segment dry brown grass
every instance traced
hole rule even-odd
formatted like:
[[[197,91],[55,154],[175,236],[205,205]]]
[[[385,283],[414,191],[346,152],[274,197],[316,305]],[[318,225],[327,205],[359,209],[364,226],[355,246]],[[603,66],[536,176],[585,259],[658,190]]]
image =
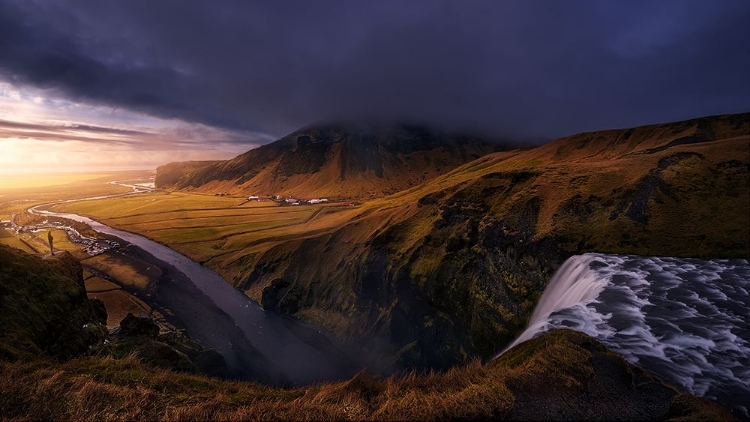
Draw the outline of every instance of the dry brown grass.
[[[362,372],[346,382],[329,383],[294,389],[277,389],[253,383],[227,381],[167,371],[143,365],[133,356],[122,359],[89,357],[58,364],[45,360],[0,362],[0,416],[7,419],[86,420],[275,420],[415,420],[494,419],[507,417],[520,402],[508,386],[519,382],[534,383],[527,388],[532,395],[559,397],[558,389],[596,401],[599,391],[586,391],[585,385],[593,376],[592,353],[608,353],[591,344],[584,334],[567,331],[523,345],[520,355],[484,366],[478,361],[444,373],[416,374],[384,379]],[[679,395],[677,405],[670,409],[672,417],[699,419],[727,419],[731,416],[715,405],[688,395]],[[624,367],[633,368],[615,355],[607,355]],[[624,399],[618,406],[626,407],[640,405]],[[667,415],[646,413],[658,418]]]
[[[15,418],[97,420],[270,420],[442,420],[467,417],[472,419],[495,417],[510,408],[514,399],[495,370],[490,372],[478,362],[443,374],[411,375],[401,378],[380,379],[362,372],[349,381],[289,390],[279,390],[251,383],[231,382],[191,375],[178,374],[145,366],[134,357],[121,360],[106,358],[87,358],[52,367],[45,361],[0,363],[0,367],[5,375],[0,382],[0,406],[4,417]]]

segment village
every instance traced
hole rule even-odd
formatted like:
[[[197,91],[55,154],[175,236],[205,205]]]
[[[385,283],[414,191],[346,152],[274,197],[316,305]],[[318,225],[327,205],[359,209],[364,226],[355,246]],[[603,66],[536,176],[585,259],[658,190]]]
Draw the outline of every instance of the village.
[[[345,200],[341,198],[330,199],[328,198],[321,198],[303,199],[295,196],[269,195],[267,196],[249,195],[241,205],[250,202],[260,202],[271,201],[276,203],[280,206],[318,205],[323,204],[335,204],[338,206],[355,206],[362,205],[361,201],[349,200]],[[232,194],[224,192],[222,193],[215,193],[214,196],[233,196]]]
[[[82,235],[79,231],[67,224],[62,219],[58,220],[56,219],[52,220],[46,219],[37,224],[20,225],[16,223],[15,213],[9,221],[0,222],[0,228],[4,228],[13,232],[22,242],[26,242],[18,236],[22,234],[27,234],[35,238],[38,238],[37,234],[51,229],[57,229],[65,232],[70,242],[83,245],[82,251],[90,256],[95,256],[103,253],[109,250],[116,249],[121,246],[119,242],[107,239],[100,239]],[[30,248],[35,249],[30,244]],[[44,243],[44,240],[39,241]]]
[[[336,202],[343,206],[352,206],[361,205],[361,203],[357,201],[346,201],[342,202],[337,200],[335,201],[331,201],[327,198],[321,198],[303,199],[291,196],[289,197],[284,197],[280,195],[275,195],[268,197],[263,197],[255,195],[252,195],[246,198],[248,202],[253,201],[263,202],[269,200],[276,202],[280,206],[290,206],[309,205],[324,204]]]

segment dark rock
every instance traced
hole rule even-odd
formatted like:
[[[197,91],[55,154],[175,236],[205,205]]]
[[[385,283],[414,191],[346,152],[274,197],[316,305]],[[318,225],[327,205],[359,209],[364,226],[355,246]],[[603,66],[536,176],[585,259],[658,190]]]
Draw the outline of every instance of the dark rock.
[[[120,328],[119,335],[123,337],[139,337],[156,338],[159,333],[159,328],[151,318],[147,317],[136,317],[131,313],[128,314],[120,323]]]
[[[287,292],[291,283],[289,281],[282,279],[274,279],[271,284],[263,289],[261,300],[261,304],[264,309],[273,311],[276,310],[281,297]]]
[[[188,358],[192,365],[193,371],[208,375],[226,378],[230,376],[230,372],[225,360],[219,353],[211,349],[205,349],[199,344],[191,340],[186,334],[179,332],[171,332],[162,334],[158,338],[159,341],[171,347]]]
[[[137,317],[129,313],[122,321],[118,330],[110,336],[110,342],[105,346],[101,347],[101,352],[120,358],[135,355],[145,363],[174,371],[196,373],[227,378],[231,375],[225,360],[219,353],[213,350],[204,348],[199,344],[189,338],[185,333],[177,331],[159,334],[159,328],[149,317]]]

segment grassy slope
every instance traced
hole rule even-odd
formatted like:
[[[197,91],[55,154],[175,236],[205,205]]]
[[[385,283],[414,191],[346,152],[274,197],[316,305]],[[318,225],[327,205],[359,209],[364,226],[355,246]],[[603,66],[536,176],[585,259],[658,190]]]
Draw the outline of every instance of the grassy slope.
[[[392,344],[407,364],[426,367],[446,367],[479,356],[488,357],[508,342],[523,325],[554,268],[569,255],[587,251],[657,255],[723,257],[750,255],[750,188],[748,180],[750,160],[750,114],[706,118],[674,123],[575,135],[534,149],[490,154],[414,188],[352,208],[324,209],[311,220],[291,220],[275,226],[248,228],[263,209],[247,209],[249,220],[235,216],[237,199],[176,194],[173,206],[135,204],[161,198],[134,198],[124,208],[112,201],[103,206],[95,202],[66,205],[66,209],[91,213],[116,226],[140,232],[167,243],[215,269],[254,298],[279,311],[304,318],[348,336],[380,336]],[[148,232],[148,225],[157,226],[179,215],[186,225],[170,222],[170,229]],[[212,227],[212,217],[230,216],[239,220],[233,225]],[[202,217],[195,227],[189,217]],[[200,233],[200,243],[188,240]]]
[[[7,358],[16,358],[30,354],[46,353],[61,358],[68,358],[86,351],[89,346],[101,342],[104,338],[98,324],[104,324],[105,316],[103,306],[87,299],[80,263],[65,251],[52,258],[43,260],[16,249],[0,245],[0,336],[0,356]]]
[[[607,351],[597,342],[580,333],[561,330],[524,343],[502,358],[486,366],[476,363],[439,374],[380,379],[361,373],[349,381],[288,390],[274,389],[250,383],[230,382],[154,369],[133,359],[85,358],[58,364],[43,360],[10,363],[0,361],[0,369],[6,376],[0,378],[0,414],[3,418],[60,420],[65,419],[100,420],[119,419],[178,420],[249,420],[254,419],[321,420],[426,420],[509,418],[546,419],[552,417],[567,419],[650,419],[729,420],[732,416],[713,403],[677,392],[621,358]]]
[[[750,156],[750,115],[744,114],[600,133],[577,135],[536,149],[492,154],[466,165],[421,186],[365,205],[357,217],[343,227],[309,238],[291,240],[260,253],[234,254],[232,263],[218,259],[207,262],[250,269],[248,275],[240,270],[235,282],[257,298],[273,295],[276,309],[315,321],[335,330],[357,335],[379,332],[403,352],[405,362],[444,367],[475,355],[488,357],[518,333],[555,267],[571,254],[591,251],[653,255],[718,257],[747,257],[750,253],[750,188],[748,181]],[[705,132],[705,143],[680,144],[680,139]]]

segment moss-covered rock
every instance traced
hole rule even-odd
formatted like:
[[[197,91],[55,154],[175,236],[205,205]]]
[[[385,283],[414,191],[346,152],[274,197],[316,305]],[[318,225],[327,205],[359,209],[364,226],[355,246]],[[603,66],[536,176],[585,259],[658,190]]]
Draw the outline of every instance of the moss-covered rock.
[[[55,256],[44,259],[0,244],[0,356],[7,359],[15,359],[28,354],[45,353],[58,358],[67,359],[85,352],[92,346],[103,342],[106,332],[104,328],[106,313],[101,302],[87,299],[80,262],[66,252],[58,252]]]

